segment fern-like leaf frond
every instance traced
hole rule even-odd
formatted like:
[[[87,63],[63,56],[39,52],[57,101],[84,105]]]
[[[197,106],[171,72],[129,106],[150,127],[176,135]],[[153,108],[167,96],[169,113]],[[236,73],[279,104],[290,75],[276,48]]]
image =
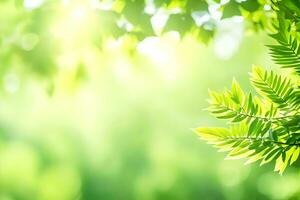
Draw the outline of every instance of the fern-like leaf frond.
[[[300,143],[300,114],[298,110],[300,109],[300,97],[299,92],[292,81],[271,71],[266,71],[259,67],[254,67],[251,76],[251,80],[255,88],[259,93],[261,97],[255,96],[250,93],[246,94],[234,79],[231,88],[231,89],[221,93],[210,91],[211,98],[208,110],[217,118],[229,120],[230,124],[230,129],[222,128],[197,128],[196,131],[199,136],[222,151],[229,151],[227,159],[249,158],[246,163],[251,163],[255,161],[261,160],[261,165],[268,163],[276,159],[275,171],[282,173],[288,165],[296,161],[299,155]]]
[[[276,103],[278,107],[279,108],[283,110],[294,111],[299,109],[300,105],[300,97],[299,93],[294,87],[291,80],[282,76],[276,74],[272,71],[268,72],[259,67],[255,66],[252,71],[251,76],[251,81],[256,90],[263,96],[264,96],[268,97],[270,101]]]
[[[222,128],[199,128],[195,129],[196,132],[200,137],[202,139],[213,145],[223,151],[229,152],[226,159],[234,159],[247,158],[246,164],[261,160],[261,165],[271,162],[272,160],[276,160],[275,171],[279,171],[280,175],[284,171],[287,165],[294,163],[298,159],[300,150],[300,144],[296,143],[292,145],[283,140],[281,141],[277,141],[269,137],[252,137],[248,136],[248,127],[244,122],[238,125],[234,125],[228,129]]]
[[[272,57],[274,62],[280,65],[281,67],[286,68],[291,68],[295,70],[298,75],[300,75],[300,45],[296,37],[293,35],[286,32],[290,32],[292,30],[287,30],[289,26],[287,26],[285,21],[282,19],[279,20],[278,32],[277,34],[269,35],[273,38],[279,43],[275,45],[267,45],[268,48],[269,46],[270,54]]]

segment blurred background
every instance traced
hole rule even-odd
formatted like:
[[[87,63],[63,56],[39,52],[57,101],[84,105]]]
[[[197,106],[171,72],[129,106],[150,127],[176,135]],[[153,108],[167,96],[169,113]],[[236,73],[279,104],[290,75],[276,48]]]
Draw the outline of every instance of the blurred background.
[[[208,89],[221,91],[230,86],[233,76],[237,79],[245,90],[251,90],[248,74],[253,64],[276,68],[272,63],[264,45],[270,42],[264,34],[246,31],[244,19],[237,17],[220,20],[213,40],[206,45],[188,34],[181,38],[177,32],[172,31],[138,40],[127,33],[117,39],[108,35],[104,41],[98,36],[108,29],[105,17],[98,15],[97,1],[59,1],[27,0],[23,1],[1,0],[0,5],[0,167],[0,200],[76,200],[121,199],[203,199],[208,200],[219,199],[296,199],[300,196],[299,170],[291,167],[281,176],[274,172],[272,165],[260,167],[256,164],[245,166],[242,161],[224,161],[224,155],[198,139],[192,128],[200,126],[227,126],[224,122],[215,119],[204,110],[208,104]],[[130,24],[125,24],[125,28],[130,29]]]

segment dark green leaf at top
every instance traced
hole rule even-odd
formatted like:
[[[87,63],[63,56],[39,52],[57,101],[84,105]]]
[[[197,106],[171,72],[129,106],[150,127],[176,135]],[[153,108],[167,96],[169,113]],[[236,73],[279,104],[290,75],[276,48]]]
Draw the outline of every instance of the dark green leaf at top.
[[[260,5],[257,0],[247,0],[240,3],[240,4],[242,8],[250,12],[253,12],[259,9]]]
[[[204,0],[187,0],[186,9],[189,11],[205,11],[203,10],[207,11],[208,9],[208,3]]]
[[[222,19],[227,18],[234,16],[240,16],[241,14],[239,6],[239,3],[235,2],[237,1],[231,0],[230,2],[224,5],[223,16],[222,14]]]
[[[190,14],[174,14],[170,16],[165,26],[163,31],[165,32],[170,31],[177,31],[182,35],[183,35],[187,32],[190,31],[192,26],[194,25],[194,21]]]

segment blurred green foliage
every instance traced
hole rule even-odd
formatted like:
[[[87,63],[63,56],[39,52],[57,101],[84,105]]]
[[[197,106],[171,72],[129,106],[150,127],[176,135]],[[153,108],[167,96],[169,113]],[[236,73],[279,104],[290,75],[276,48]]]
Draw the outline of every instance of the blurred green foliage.
[[[115,1],[45,0],[2,0],[0,4],[0,88],[0,200],[65,200],[82,199],[87,200],[110,199],[291,199],[298,199],[300,189],[298,185],[299,171],[291,166],[283,177],[274,173],[268,168],[249,167],[238,161],[224,161],[222,155],[218,155],[208,146],[199,142],[190,129],[200,124],[209,125],[224,124],[209,117],[203,109],[207,106],[207,88],[221,90],[234,75],[245,89],[249,89],[247,73],[254,62],[273,67],[262,43],[267,40],[264,35],[254,36],[250,33],[262,29],[272,32],[272,19],[276,17],[274,11],[265,5],[272,5],[267,1],[250,1],[239,3],[223,1],[152,1],[154,8],[149,2],[119,0]],[[198,41],[208,42],[213,35],[215,40],[205,46]],[[230,11],[232,4],[240,10]],[[222,16],[226,9],[227,16]],[[245,17],[235,17],[240,14]]]
[[[85,33],[89,40],[80,42],[84,43],[89,42],[94,44],[96,48],[105,48],[105,42],[111,38],[133,37],[130,48],[135,48],[135,44],[149,36],[153,36],[160,35],[166,32],[175,31],[179,32],[182,37],[186,34],[190,34],[202,41],[207,43],[216,31],[220,18],[226,18],[243,15],[249,22],[249,29],[254,30],[260,28],[267,29],[271,29],[271,23],[275,13],[270,9],[265,8],[271,4],[267,1],[247,1],[239,3],[235,1],[223,1],[219,2],[199,0],[158,0],[150,1],[138,0],[106,0],[100,1],[96,0],[86,1],[82,6],[82,1],[78,0],[69,1],[55,0],[48,1],[40,0],[22,0],[10,1],[6,0],[1,2],[0,9],[1,13],[0,39],[1,48],[0,55],[2,66],[2,71],[5,72],[12,69],[10,66],[18,65],[17,70],[23,72],[28,72],[46,77],[51,85],[52,77],[59,69],[55,59],[60,55],[64,48],[66,42],[62,42],[67,36],[71,37]],[[85,18],[90,18],[86,22]],[[72,44],[74,48],[77,44]],[[72,26],[77,23],[76,27]]]

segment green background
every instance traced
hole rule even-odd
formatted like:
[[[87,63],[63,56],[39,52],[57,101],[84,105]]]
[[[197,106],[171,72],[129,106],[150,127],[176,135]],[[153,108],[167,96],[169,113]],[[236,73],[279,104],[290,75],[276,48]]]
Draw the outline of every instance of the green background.
[[[159,37],[147,38],[141,42],[128,35],[115,39],[108,36],[103,42],[98,36],[99,31],[107,29],[102,22],[103,18],[95,15],[96,11],[84,7],[70,6],[64,7],[59,4],[34,10],[16,7],[13,1],[0,1],[0,78],[0,200],[29,199],[46,200],[57,200],[82,199],[87,200],[110,199],[238,199],[297,199],[300,191],[298,169],[291,167],[281,176],[274,172],[271,165],[261,167],[257,164],[245,166],[242,161],[224,160],[225,154],[220,153],[199,139],[192,129],[201,126],[227,126],[224,122],[215,119],[204,110],[208,104],[208,89],[221,91],[229,87],[234,76],[245,90],[251,90],[248,74],[253,63],[268,68],[278,69],[272,62],[264,45],[272,42],[263,34],[243,31],[244,23],[228,19],[220,27],[214,40],[205,46],[189,34],[180,39],[175,32],[164,33]]]

